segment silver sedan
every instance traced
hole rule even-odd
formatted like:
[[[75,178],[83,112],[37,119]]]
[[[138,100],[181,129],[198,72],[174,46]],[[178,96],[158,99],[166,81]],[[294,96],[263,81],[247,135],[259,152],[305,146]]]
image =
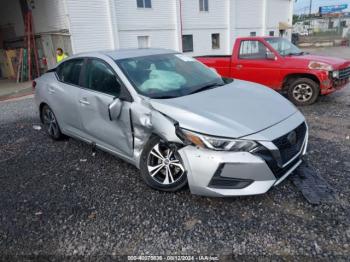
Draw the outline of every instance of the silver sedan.
[[[139,168],[141,176],[147,185],[158,190],[169,191],[177,191],[188,183],[191,193],[210,196],[229,196],[262,194],[280,183],[300,165],[306,152],[308,137],[308,130],[303,115],[286,99],[270,89],[260,85],[244,81],[222,78],[214,71],[192,58],[171,50],[157,49],[135,49],[80,54],[65,60],[34,81],[35,95],[41,119],[49,135],[56,140],[66,136],[77,138],[119,157]]]

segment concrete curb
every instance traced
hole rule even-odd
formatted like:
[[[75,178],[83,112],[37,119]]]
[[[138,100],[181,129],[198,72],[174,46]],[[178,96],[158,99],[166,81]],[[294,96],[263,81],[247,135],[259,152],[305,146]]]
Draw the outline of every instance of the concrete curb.
[[[15,101],[23,99],[30,98],[34,97],[34,93],[32,90],[31,92],[22,94],[15,95],[1,96],[0,98],[0,102],[4,102]]]

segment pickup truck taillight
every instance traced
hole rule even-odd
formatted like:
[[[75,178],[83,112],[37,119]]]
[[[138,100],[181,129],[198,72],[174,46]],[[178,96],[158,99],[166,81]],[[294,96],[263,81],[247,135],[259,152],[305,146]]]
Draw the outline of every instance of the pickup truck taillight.
[[[35,82],[37,81],[32,81],[32,88],[34,91],[37,83]]]

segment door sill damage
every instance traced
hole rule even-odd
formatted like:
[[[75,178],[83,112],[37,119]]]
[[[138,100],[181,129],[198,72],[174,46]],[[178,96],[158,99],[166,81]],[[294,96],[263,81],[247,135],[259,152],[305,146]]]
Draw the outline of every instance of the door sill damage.
[[[335,190],[328,183],[322,176],[320,176],[316,170],[307,164],[304,163],[295,170],[294,175],[290,176],[291,180],[298,190],[299,189],[307,201],[311,204],[318,205],[318,204],[331,203],[335,202],[337,199],[337,195]]]

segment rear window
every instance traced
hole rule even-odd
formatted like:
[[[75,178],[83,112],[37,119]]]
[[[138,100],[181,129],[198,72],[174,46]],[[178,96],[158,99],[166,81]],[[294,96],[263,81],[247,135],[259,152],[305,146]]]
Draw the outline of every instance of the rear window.
[[[58,76],[59,80],[66,83],[75,85],[79,85],[79,81],[81,70],[82,69],[84,60],[82,59],[74,59],[65,62],[58,67],[56,71]]]

